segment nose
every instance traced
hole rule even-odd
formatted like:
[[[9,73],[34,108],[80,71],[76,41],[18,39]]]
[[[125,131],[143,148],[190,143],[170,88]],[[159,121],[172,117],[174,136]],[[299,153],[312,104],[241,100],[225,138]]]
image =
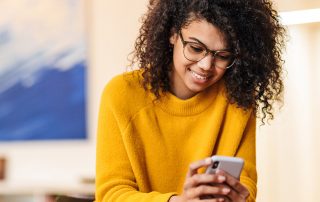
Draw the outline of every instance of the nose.
[[[214,59],[212,55],[213,54],[209,54],[207,55],[202,59],[199,61],[198,60],[198,65],[201,69],[205,70],[209,70],[211,69],[213,65]]]

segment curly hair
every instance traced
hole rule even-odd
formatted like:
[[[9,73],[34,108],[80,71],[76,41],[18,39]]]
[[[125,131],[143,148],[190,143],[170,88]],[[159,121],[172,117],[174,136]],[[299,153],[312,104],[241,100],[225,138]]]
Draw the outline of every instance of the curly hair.
[[[282,67],[283,61],[281,57],[282,51],[285,45],[285,28],[279,23],[277,11],[273,9],[271,1],[267,0],[150,0],[147,13],[142,17],[142,23],[137,40],[136,39],[132,60],[132,64],[136,63],[142,71],[144,88],[150,90],[158,99],[162,92],[170,91],[170,81],[169,74],[173,58],[172,53],[172,49],[169,39],[173,31],[177,32],[183,27],[187,27],[192,21],[204,19],[220,29],[225,36],[227,42],[237,56],[235,64],[225,72],[224,79],[228,99],[231,103],[235,103],[240,107],[244,109],[253,108],[257,116],[261,118],[263,124],[265,119],[273,119],[273,103],[282,99],[283,84],[282,77]],[[261,111],[262,116],[258,116]]]

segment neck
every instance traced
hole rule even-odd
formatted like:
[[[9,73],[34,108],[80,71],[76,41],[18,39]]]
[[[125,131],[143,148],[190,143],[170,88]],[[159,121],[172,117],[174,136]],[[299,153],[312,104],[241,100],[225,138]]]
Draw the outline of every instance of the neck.
[[[170,92],[178,98],[183,100],[187,100],[187,99],[191,98],[197,94],[197,93],[192,91],[186,86],[185,86],[183,82],[175,81],[181,77],[179,77],[174,75],[175,73],[175,71],[171,71],[169,76],[170,78]]]

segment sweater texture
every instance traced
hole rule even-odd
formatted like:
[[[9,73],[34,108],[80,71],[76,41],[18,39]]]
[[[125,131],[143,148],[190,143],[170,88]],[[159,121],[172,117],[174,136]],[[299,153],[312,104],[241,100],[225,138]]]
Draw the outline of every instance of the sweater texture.
[[[106,86],[102,95],[99,116],[97,143],[96,176],[96,201],[101,202],[167,202],[172,195],[181,193],[188,168],[190,163],[214,155],[235,156],[243,158],[245,162],[240,180],[248,189],[250,193],[249,201],[255,201],[257,179],[255,154],[255,142],[256,120],[252,110],[244,110],[228,102],[224,85],[222,80],[191,98],[186,100],[181,100],[169,92],[163,93],[160,99],[156,101],[154,95],[141,86],[141,76],[136,70],[113,78]]]

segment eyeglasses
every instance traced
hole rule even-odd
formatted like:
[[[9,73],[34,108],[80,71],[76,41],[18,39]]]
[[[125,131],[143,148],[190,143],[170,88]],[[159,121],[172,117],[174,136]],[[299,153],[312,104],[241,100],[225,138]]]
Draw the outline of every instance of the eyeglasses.
[[[183,53],[185,58],[190,61],[195,62],[199,62],[209,54],[211,53],[212,54],[215,67],[226,69],[230,68],[235,62],[236,56],[232,53],[228,51],[224,50],[218,50],[216,51],[208,49],[204,44],[197,42],[185,41],[183,38],[181,31],[179,33],[183,46]]]

